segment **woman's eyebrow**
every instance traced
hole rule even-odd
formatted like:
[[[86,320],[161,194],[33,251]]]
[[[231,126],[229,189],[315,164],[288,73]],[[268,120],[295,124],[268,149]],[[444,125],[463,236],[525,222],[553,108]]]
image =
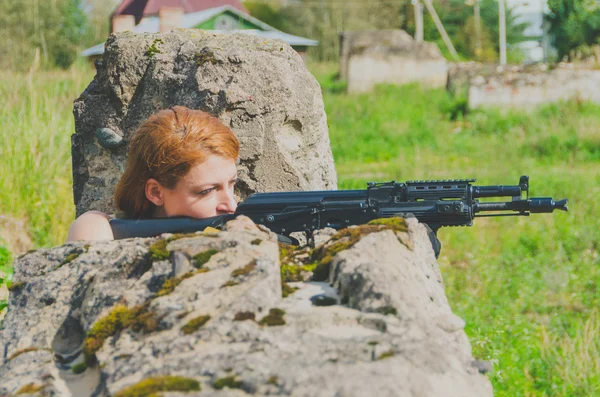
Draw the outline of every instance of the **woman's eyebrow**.
[[[220,185],[222,183],[218,183],[212,182],[213,183],[207,182],[209,183],[205,183],[198,185],[193,185],[192,188],[195,189],[204,189],[208,187],[215,187]],[[236,173],[233,177],[228,180],[229,183],[238,179],[238,174]]]

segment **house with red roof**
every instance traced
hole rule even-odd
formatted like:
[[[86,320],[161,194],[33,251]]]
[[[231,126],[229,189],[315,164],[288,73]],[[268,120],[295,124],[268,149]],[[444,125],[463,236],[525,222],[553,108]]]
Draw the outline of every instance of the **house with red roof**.
[[[181,28],[201,29],[223,34],[234,33],[243,33],[271,39],[280,39],[287,43],[302,55],[306,54],[307,47],[319,45],[317,41],[283,32],[251,16],[248,11],[239,0],[121,0],[111,17],[112,32],[132,31],[139,33],[152,33],[167,32],[173,29]],[[101,57],[104,51],[104,42],[82,52],[83,56],[93,59]]]

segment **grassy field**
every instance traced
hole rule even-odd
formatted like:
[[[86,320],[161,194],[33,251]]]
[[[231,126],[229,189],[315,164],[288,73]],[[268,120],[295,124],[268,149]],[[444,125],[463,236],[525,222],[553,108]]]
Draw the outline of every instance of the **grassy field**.
[[[598,311],[600,277],[598,251],[600,236],[600,106],[578,101],[544,106],[530,113],[487,110],[460,114],[463,105],[440,90],[425,90],[417,86],[394,87],[382,86],[369,95],[347,95],[342,93],[343,84],[333,81],[335,67],[331,65],[310,65],[322,85],[340,188],[364,188],[366,182],[415,179],[478,178],[478,184],[516,184],[520,175],[531,176],[531,195],[570,199],[571,212],[520,218],[481,218],[470,228],[442,229],[438,235],[444,245],[440,260],[448,297],[455,313],[466,320],[475,357],[493,361],[495,369],[490,376],[497,396],[600,396],[600,315]],[[92,78],[92,72],[39,73],[32,76],[0,73],[0,94],[4,100],[0,112],[0,133],[2,137],[0,171],[0,213],[28,220],[36,247],[61,244],[74,214],[71,190],[70,136],[73,131],[72,102]],[[0,266],[8,261],[8,253],[0,248]]]

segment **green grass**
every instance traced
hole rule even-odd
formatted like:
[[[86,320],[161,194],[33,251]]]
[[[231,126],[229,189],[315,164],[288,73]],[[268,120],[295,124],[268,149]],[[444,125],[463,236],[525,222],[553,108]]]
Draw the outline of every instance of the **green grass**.
[[[65,241],[67,231],[66,227],[74,218],[74,209],[71,184],[72,178],[70,148],[70,137],[74,130],[74,123],[72,113],[72,102],[83,90],[93,76],[92,72],[74,69],[68,72],[37,72],[29,75],[0,71],[0,95],[2,102],[0,109],[0,174],[0,213],[27,220],[30,227],[29,231],[37,247],[57,245]]]
[[[463,114],[461,101],[450,97],[444,90],[425,90],[415,85],[401,87],[381,86],[369,94],[343,95],[338,88],[343,83],[335,80],[330,68],[319,64],[314,73],[322,84],[333,152],[339,177],[339,188],[365,188],[367,181],[462,178],[478,178],[477,184],[517,184],[520,175],[530,175],[531,195],[570,199],[570,213],[535,214],[528,218],[477,218],[472,228],[442,228],[438,234],[444,246],[440,260],[447,294],[454,312],[466,320],[475,357],[493,361],[496,370],[490,375],[497,396],[600,396],[600,320],[598,314],[600,277],[598,251],[600,235],[600,106],[584,102],[565,102],[544,106],[531,112],[488,110]]]
[[[477,177],[479,184],[516,184],[523,173],[531,176],[531,195],[570,199],[571,212],[530,216],[526,218],[480,218],[472,228],[443,228],[438,234],[444,245],[440,259],[446,290],[454,312],[466,320],[475,357],[493,361],[496,369],[490,376],[497,396],[600,396],[600,317],[598,311],[600,278],[598,248],[600,237],[600,106],[574,101],[545,106],[529,113],[493,110],[465,112],[464,100],[452,98],[442,90],[425,90],[415,85],[402,87],[380,86],[371,94],[344,95],[345,82],[332,79],[336,66],[318,64],[309,66],[322,85],[340,188],[365,188],[367,181]],[[5,99],[0,110],[0,158],[0,214],[27,219],[36,248],[62,244],[74,215],[71,186],[70,136],[73,132],[72,103],[92,78],[92,71],[74,70],[70,72],[41,72],[32,76],[0,72],[0,94]],[[0,271],[10,278],[9,258],[0,264]]]

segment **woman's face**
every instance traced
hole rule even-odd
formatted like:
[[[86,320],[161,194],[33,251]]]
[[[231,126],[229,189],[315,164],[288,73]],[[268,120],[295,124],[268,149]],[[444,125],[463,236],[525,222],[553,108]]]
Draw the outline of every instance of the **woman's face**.
[[[159,216],[171,217],[176,216],[187,216],[197,218],[206,218],[235,212],[237,205],[233,190],[237,180],[237,168],[234,160],[215,155],[211,155],[206,161],[191,168],[187,175],[178,182],[174,189],[161,188],[162,194],[162,209],[159,205]]]

